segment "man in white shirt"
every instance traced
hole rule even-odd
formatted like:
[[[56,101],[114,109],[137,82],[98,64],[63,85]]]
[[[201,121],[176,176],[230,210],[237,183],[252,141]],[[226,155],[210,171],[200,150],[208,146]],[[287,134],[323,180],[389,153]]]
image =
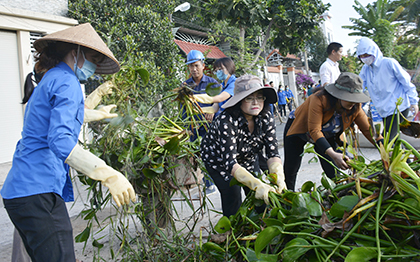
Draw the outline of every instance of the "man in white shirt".
[[[338,61],[340,61],[342,57],[343,50],[343,46],[339,43],[335,42],[333,42],[328,45],[327,50],[328,57],[324,63],[321,66],[319,71],[321,80],[321,86],[324,86],[330,83],[334,83],[339,76],[340,74],[339,66]]]

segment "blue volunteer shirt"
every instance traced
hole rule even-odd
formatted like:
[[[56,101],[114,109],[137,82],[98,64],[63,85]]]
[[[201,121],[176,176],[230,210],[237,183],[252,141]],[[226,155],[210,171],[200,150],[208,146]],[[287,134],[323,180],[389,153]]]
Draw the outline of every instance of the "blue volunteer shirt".
[[[46,193],[55,193],[59,195],[66,201],[73,201],[73,189],[68,172],[70,167],[64,162],[77,142],[84,116],[84,99],[80,84],[73,71],[67,64],[60,62],[57,66],[46,72],[42,80],[34,90],[25,110],[22,137],[17,144],[13,159],[12,167],[8,174],[0,193],[4,199],[10,199]]]
[[[227,92],[232,97],[234,94],[234,89],[235,85],[236,77],[235,75],[231,75],[228,80],[225,86],[224,81],[222,83],[222,92]],[[219,109],[215,116],[219,115],[219,114],[225,109],[221,107],[230,99],[225,99],[227,100],[218,103]]]
[[[211,77],[204,75],[203,76],[200,82],[194,89],[194,94],[204,94],[206,88],[209,83],[215,83],[215,85],[213,86],[220,85],[218,81]],[[201,137],[202,136],[206,133],[206,128],[202,124],[198,129],[198,133]],[[195,83],[192,77],[185,81],[188,85],[192,85]],[[194,135],[189,139],[192,141],[196,140],[198,136],[197,137],[196,131],[194,128],[193,131]],[[200,107],[208,107],[212,105],[199,103]],[[202,121],[201,117],[197,116],[196,119],[200,121]],[[184,119],[185,117],[185,112],[183,115]]]
[[[285,105],[287,104],[286,99],[286,92],[284,91],[279,91],[278,94],[278,105]]]
[[[289,89],[288,88],[285,92],[284,90],[286,97],[287,98],[290,100],[290,98],[294,98],[293,92]]]

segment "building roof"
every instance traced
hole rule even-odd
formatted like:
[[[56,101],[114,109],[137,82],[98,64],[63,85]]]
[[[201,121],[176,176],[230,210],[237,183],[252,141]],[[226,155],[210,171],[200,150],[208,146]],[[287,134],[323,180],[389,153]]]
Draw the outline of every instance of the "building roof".
[[[267,66],[267,72],[272,73],[280,73],[280,68],[276,66]]]
[[[179,47],[186,55],[192,50],[196,50],[200,51],[204,54],[206,58],[215,59],[226,57],[226,56],[218,47],[214,46],[203,45],[199,44],[191,43],[175,39],[174,40],[175,42]]]
[[[289,53],[285,56],[284,56],[281,54],[280,54],[278,49],[273,49],[266,58],[268,60],[272,55],[276,55],[276,54],[281,56],[284,60],[284,58],[289,59],[296,60],[300,60],[300,58],[293,54],[289,54]]]

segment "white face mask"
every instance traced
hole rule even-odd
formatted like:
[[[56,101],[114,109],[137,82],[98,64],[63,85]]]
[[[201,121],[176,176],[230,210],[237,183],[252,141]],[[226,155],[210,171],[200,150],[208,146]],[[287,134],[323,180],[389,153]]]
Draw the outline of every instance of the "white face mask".
[[[371,55],[367,57],[360,58],[363,63],[369,66],[375,61],[375,57]]]

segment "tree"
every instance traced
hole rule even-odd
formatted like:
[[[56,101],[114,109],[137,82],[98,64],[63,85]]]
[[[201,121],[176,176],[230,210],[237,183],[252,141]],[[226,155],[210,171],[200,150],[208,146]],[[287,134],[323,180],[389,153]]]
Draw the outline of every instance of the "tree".
[[[353,25],[349,26],[341,26],[344,28],[356,31],[348,34],[350,35],[363,36],[373,39],[378,45],[385,56],[389,56],[391,57],[397,55],[394,49],[395,39],[394,32],[395,34],[395,29],[398,25],[390,24],[403,12],[404,8],[403,6],[398,6],[392,13],[391,11],[390,0],[380,0],[372,4],[368,4],[365,8],[359,1],[355,0],[355,5],[352,6],[361,17],[362,18],[349,18]]]
[[[355,52],[351,53],[350,50],[348,50],[346,55],[343,56],[341,61],[339,63],[339,67],[341,72],[351,72],[357,74],[359,74],[363,65],[357,57]]]
[[[135,110],[144,111],[163,94],[179,85],[181,81],[176,77],[180,70],[178,65],[184,65],[179,54],[177,45],[173,42],[173,35],[171,30],[172,24],[169,18],[169,14],[175,6],[175,1],[159,0],[152,1],[146,0],[69,0],[69,16],[77,20],[81,23],[89,22],[100,34],[118,60],[122,64],[122,68],[118,74],[113,76],[103,76],[107,79],[112,78],[117,79],[120,86],[127,86],[118,92],[123,92],[126,100],[131,102]],[[140,81],[142,69],[148,71],[150,75],[150,81]]]
[[[207,11],[212,14],[215,20],[226,20],[228,24],[239,28],[239,46],[238,50],[239,56],[239,62],[242,62],[246,53],[245,42],[247,30],[258,24],[261,28],[260,35],[262,39],[261,44],[255,54],[253,62],[245,68],[251,69],[261,59],[260,54],[268,44],[277,48],[283,53],[296,53],[300,51],[309,37],[314,34],[314,30],[320,21],[320,15],[327,9],[328,5],[325,5],[319,0],[292,1],[288,0],[276,0],[267,2],[258,0],[225,0],[219,1],[215,0],[211,0],[206,6]]]
[[[168,1],[116,0],[69,0],[69,16],[77,20],[81,23],[86,22],[90,22],[95,29],[100,32],[111,50],[119,61],[127,61],[137,56],[152,62],[163,69],[166,74],[172,74],[175,66],[178,49],[173,40],[173,36],[169,19],[169,14],[174,6],[174,1]]]
[[[306,49],[308,53],[308,64],[310,69],[314,72],[318,72],[320,67],[325,60],[328,56],[327,52],[327,48],[328,46],[327,41],[321,29],[320,28],[316,28],[315,34],[306,42]]]

